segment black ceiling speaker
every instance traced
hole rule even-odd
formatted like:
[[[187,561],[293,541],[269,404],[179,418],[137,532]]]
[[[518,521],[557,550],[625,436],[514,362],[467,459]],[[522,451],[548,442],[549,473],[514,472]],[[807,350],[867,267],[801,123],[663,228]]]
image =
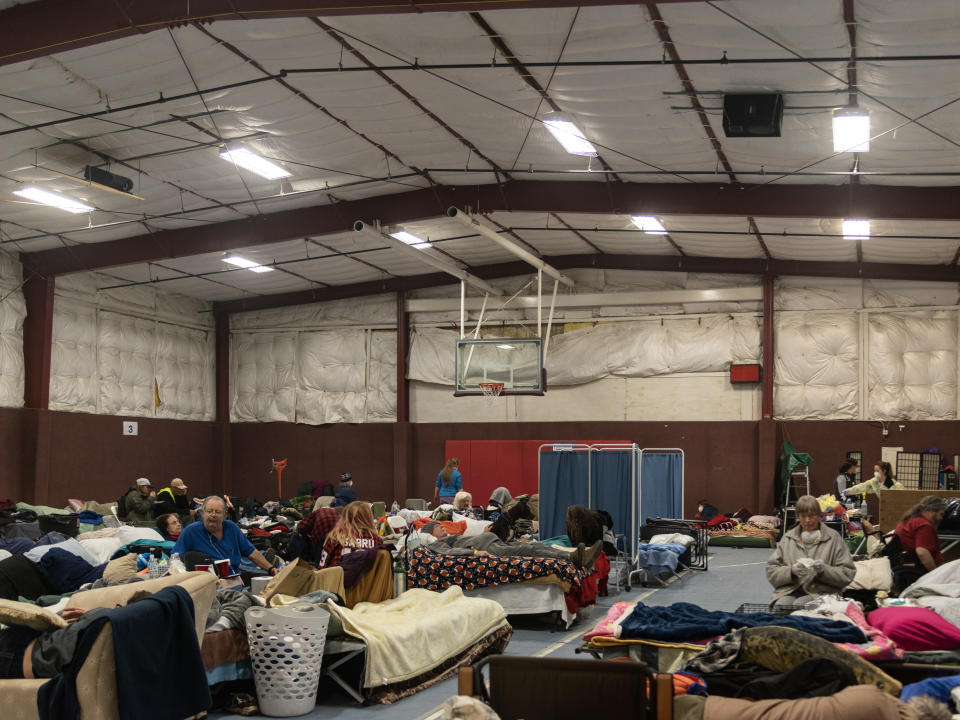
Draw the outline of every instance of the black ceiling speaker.
[[[783,102],[782,94],[770,93],[768,94],[724,94],[723,99],[723,129],[727,137],[781,137]]]
[[[127,193],[131,192],[134,183],[132,179],[112,173],[106,170],[92,166],[86,166],[84,169],[84,179],[106,186],[121,192]]]

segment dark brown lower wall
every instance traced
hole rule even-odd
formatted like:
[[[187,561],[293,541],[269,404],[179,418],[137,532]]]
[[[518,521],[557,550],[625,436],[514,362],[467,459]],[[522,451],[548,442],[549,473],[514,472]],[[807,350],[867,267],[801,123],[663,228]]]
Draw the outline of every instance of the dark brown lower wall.
[[[20,499],[23,495],[21,484],[23,476],[22,456],[23,438],[22,431],[23,411],[18,409],[0,408],[0,499],[5,498]]]
[[[770,448],[760,448],[761,422],[624,422],[383,424],[314,426],[280,423],[223,425],[216,423],[139,419],[139,436],[125,438],[121,433],[122,418],[24,409],[0,409],[0,496],[60,506],[70,497],[113,501],[140,476],[149,477],[159,489],[176,476],[183,477],[196,497],[225,489],[236,495],[267,499],[276,497],[277,477],[271,471],[271,460],[286,457],[289,464],[283,475],[284,497],[291,497],[300,484],[317,478],[334,483],[344,470],[353,473],[356,493],[363,499],[391,501],[395,497],[431,497],[433,480],[445,461],[444,447],[446,440],[630,440],[643,447],[679,447],[685,451],[685,512],[691,514],[702,497],[727,510],[744,506],[755,512],[769,512],[774,506],[774,466],[763,458],[779,455],[782,439],[791,439],[797,448],[815,457],[811,470],[813,494],[830,491],[837,467],[848,450],[863,450],[868,465],[879,459],[883,440],[879,423],[827,421],[780,422],[762,434]],[[935,446],[950,459],[960,450],[960,421],[890,423],[886,445],[921,451]]]

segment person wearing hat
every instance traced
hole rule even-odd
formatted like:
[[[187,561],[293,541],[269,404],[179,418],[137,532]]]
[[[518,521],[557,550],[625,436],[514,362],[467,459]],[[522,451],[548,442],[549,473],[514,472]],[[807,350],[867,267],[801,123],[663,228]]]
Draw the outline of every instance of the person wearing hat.
[[[195,514],[195,510],[190,507],[190,503],[187,493],[188,487],[181,478],[174,478],[171,482],[169,487],[164,488],[157,493],[156,501],[153,507],[153,515],[155,519],[163,515],[173,513],[177,514],[182,522],[189,522]]]
[[[348,472],[343,472],[340,477],[338,490],[336,489],[334,507],[342,507],[358,500],[357,496],[352,488],[352,475]]]
[[[154,521],[153,507],[156,499],[156,494],[152,487],[149,479],[142,477],[136,480],[135,487],[130,489],[127,494],[125,500],[127,514],[126,518],[129,523],[145,523],[153,525]]]

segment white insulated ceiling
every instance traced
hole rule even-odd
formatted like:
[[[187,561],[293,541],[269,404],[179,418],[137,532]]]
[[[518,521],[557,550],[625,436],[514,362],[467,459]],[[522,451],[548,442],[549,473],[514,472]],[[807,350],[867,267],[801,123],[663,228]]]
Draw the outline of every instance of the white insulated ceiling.
[[[159,248],[154,261],[99,267],[104,287],[141,283],[208,300],[223,301],[383,280],[434,272],[433,268],[349,228],[356,217],[344,216],[341,232],[307,233],[264,244],[245,243],[235,253],[277,269],[257,275],[221,262],[230,247],[230,225],[214,250],[171,258],[162,250],[165,231],[201,229],[216,236],[219,224],[246,218],[269,224],[272,213],[397,194],[432,187],[467,187],[519,180],[588,183],[765,183],[783,187],[832,186],[844,194],[850,185],[953,186],[960,168],[960,60],[871,61],[870,57],[960,55],[960,6],[953,0],[807,0],[801,3],[748,0],[477,11],[480,18],[546,92],[535,92],[468,12],[219,20],[184,24],[21,61],[0,65],[0,250],[25,253],[120,240]],[[669,236],[637,232],[626,213],[577,213],[560,197],[548,212],[492,211],[488,223],[541,256],[610,254],[956,266],[960,240],[960,220],[874,219],[871,239],[858,243],[842,238],[839,217],[796,217],[777,207],[755,217],[658,213]],[[786,107],[781,138],[725,138],[721,127],[720,92],[784,92]],[[439,205],[435,216],[408,222],[405,229],[434,243],[436,250],[470,269],[513,260],[509,252],[442,215]],[[831,110],[847,105],[852,93],[873,118],[871,150],[857,155],[832,153]],[[573,116],[601,153],[597,160],[566,155],[538,121],[554,106]],[[217,159],[225,142],[240,142],[292,171],[290,182],[266,181]],[[75,216],[22,200],[11,191],[32,184],[80,199],[97,209]],[[77,182],[87,164],[132,178],[139,200]],[[849,58],[853,47],[856,43],[853,89],[846,61],[816,62],[816,58]],[[717,139],[714,146],[693,103],[692,91]],[[718,63],[725,52],[729,59],[762,59],[759,64]],[[0,0],[0,24],[17,7]],[[652,65],[616,65],[617,61],[654,61]]]

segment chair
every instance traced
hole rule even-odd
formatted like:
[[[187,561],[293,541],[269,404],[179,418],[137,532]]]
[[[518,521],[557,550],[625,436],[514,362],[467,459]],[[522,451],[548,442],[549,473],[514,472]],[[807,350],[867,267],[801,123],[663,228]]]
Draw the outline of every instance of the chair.
[[[407,509],[422,511],[428,510],[428,501],[424,499],[407,498],[404,507]]]
[[[643,662],[592,660],[494,655],[482,660],[471,668],[461,668],[459,694],[478,695],[504,720],[552,720],[556,718],[601,717],[605,720],[627,719],[631,720],[666,719],[672,717],[672,675],[662,673],[655,677]],[[489,683],[484,683],[482,670],[488,667]]]

